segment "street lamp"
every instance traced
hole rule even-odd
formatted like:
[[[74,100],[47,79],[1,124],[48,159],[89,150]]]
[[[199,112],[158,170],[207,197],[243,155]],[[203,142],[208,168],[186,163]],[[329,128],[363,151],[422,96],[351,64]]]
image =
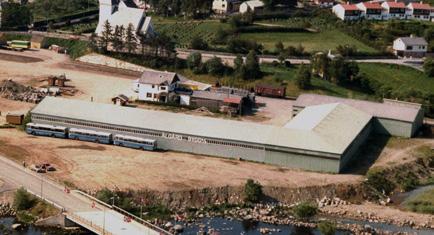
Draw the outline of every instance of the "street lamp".
[[[118,197],[115,193],[110,199],[112,200],[112,206],[116,205],[115,204],[115,199],[119,199],[119,195]]]

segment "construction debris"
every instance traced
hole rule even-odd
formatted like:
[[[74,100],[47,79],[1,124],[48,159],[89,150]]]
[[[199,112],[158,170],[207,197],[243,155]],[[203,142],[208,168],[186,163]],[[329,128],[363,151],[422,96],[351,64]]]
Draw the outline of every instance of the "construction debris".
[[[23,101],[25,102],[36,103],[40,102],[47,94],[34,88],[30,86],[25,86],[21,84],[15,82],[11,80],[6,80],[1,82],[0,83],[0,97],[12,100]]]

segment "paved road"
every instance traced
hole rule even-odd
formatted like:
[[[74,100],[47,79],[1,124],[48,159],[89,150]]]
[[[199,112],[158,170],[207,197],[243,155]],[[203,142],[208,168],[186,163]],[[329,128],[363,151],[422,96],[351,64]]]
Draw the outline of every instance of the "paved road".
[[[0,156],[0,178],[11,186],[18,188],[23,187],[36,195],[41,196],[58,207],[62,208],[66,211],[68,218],[72,219],[76,222],[82,222],[81,225],[91,230],[100,234],[117,234],[121,235],[126,234],[136,235],[143,234],[153,234],[157,235],[161,232],[154,231],[135,221],[127,222],[124,221],[125,216],[99,203],[95,203],[89,198],[77,191],[73,191],[70,193],[65,193],[64,188],[50,180],[44,178],[42,174],[38,174],[24,168],[18,164]],[[105,232],[102,232],[103,228],[105,228]]]

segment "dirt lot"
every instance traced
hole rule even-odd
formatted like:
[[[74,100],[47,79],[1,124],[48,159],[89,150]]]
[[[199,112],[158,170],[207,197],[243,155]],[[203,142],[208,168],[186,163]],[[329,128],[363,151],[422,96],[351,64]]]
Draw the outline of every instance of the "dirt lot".
[[[16,60],[9,60],[0,55],[0,80],[9,79],[28,85],[39,85],[41,80],[51,75],[56,75],[65,74],[68,79],[71,79],[70,85],[79,90],[79,93],[72,98],[76,99],[91,100],[92,97],[95,102],[110,103],[111,98],[119,94],[124,94],[134,99],[136,95],[132,90],[131,82],[138,77],[138,73],[119,69],[113,69],[102,66],[94,65],[96,66],[71,61],[66,55],[56,53],[46,50],[34,50],[32,51],[17,52],[9,51],[1,51],[0,53],[7,54],[10,56],[15,56]],[[240,119],[245,121],[260,122],[268,124],[283,126],[291,117],[291,109],[292,101],[288,100],[257,97],[257,102],[265,104],[257,110],[254,116],[247,116]],[[40,62],[26,63],[28,58],[38,58]],[[169,111],[175,111],[160,106],[156,106],[151,109],[161,109]],[[189,114],[195,115],[195,112]]]
[[[34,104],[16,101],[13,101],[2,98],[0,98],[0,114],[1,112],[0,119],[0,125],[2,125],[6,123],[6,120],[5,120],[7,112],[14,112],[27,113],[34,105]]]
[[[172,152],[148,152],[113,146],[44,137],[34,137],[14,129],[0,130],[0,154],[7,156],[19,162],[25,161],[29,164],[49,162],[57,167],[58,171],[49,175],[61,182],[66,181],[71,182],[81,188],[92,189],[103,187],[118,187],[122,189],[133,188],[137,189],[144,188],[156,190],[177,190],[217,186],[234,185],[240,185],[248,178],[256,179],[265,185],[270,185],[291,187],[315,185],[323,185],[333,183],[353,182],[361,180],[360,176],[324,174],[284,169],[268,165],[243,162]]]

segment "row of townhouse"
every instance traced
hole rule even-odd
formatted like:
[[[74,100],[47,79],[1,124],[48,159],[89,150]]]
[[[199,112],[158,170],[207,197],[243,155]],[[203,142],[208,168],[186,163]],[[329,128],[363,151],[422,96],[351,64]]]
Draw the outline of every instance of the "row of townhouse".
[[[343,20],[354,20],[363,19],[378,20],[401,19],[401,20],[408,19],[413,19],[424,20],[431,21],[434,17],[434,8],[427,4],[421,3],[410,3],[406,6],[403,2],[385,2],[381,3],[375,2],[362,2],[357,4],[338,4],[332,7],[332,11],[337,17]]]

